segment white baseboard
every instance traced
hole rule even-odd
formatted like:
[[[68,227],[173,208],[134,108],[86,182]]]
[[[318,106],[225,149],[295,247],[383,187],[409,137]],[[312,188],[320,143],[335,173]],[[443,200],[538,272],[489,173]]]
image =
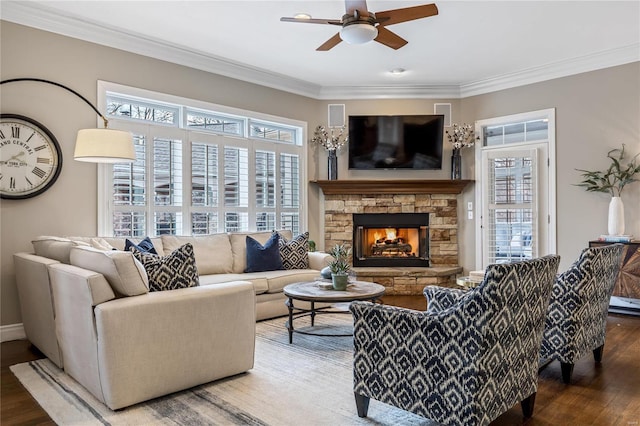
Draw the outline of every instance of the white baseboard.
[[[4,326],[0,326],[0,342],[26,339],[26,336],[22,322],[17,324],[13,324]]]

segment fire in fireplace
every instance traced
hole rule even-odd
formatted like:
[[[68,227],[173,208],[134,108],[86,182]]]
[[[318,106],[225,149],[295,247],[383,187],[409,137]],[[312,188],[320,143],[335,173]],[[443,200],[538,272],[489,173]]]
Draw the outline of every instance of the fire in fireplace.
[[[429,213],[392,213],[390,214],[353,214],[354,225],[353,230],[353,266],[420,266],[429,267],[428,250],[428,237]]]

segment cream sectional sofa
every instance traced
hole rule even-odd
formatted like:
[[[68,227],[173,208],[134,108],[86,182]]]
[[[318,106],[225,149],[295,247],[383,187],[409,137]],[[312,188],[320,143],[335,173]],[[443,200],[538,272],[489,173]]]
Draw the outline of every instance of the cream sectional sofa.
[[[144,270],[129,252],[124,252],[125,238],[69,237],[42,237],[33,241],[34,253],[16,253],[13,258],[25,332],[30,342],[110,408],[116,409],[214,380],[247,371],[253,367],[255,336],[255,321],[287,314],[282,288],[287,284],[316,278],[330,258],[326,253],[309,252],[309,268],[246,273],[246,240],[247,234],[264,244],[271,232],[218,234],[202,236],[164,236],[151,239],[158,254],[168,255],[175,249],[187,243],[192,245],[199,277],[199,287],[149,293]],[[282,231],[285,238],[290,239],[292,234]],[[117,250],[103,250],[111,246]]]

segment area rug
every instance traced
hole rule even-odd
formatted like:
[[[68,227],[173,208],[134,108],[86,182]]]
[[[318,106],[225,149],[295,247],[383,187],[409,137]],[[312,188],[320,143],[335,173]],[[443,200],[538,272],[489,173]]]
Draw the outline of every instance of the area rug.
[[[293,334],[293,344],[289,344],[283,318],[257,323],[255,366],[249,372],[135,405],[125,409],[113,411],[98,401],[80,385],[46,359],[10,366],[11,370],[30,393],[58,425],[360,425],[364,424],[387,425],[436,425],[432,422],[371,399],[368,417],[363,419],[357,416],[352,387],[353,342],[351,337],[324,337]],[[317,315],[314,331],[342,334],[351,329],[352,315]],[[310,331],[307,318],[296,320],[296,328]]]

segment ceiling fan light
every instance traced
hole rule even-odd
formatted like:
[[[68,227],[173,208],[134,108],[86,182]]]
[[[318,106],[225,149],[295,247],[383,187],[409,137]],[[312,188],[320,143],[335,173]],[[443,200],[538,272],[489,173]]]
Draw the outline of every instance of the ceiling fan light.
[[[359,23],[347,25],[341,29],[340,34],[340,38],[344,41],[350,44],[363,44],[371,41],[375,39],[378,35],[378,31],[376,27],[369,24]]]

